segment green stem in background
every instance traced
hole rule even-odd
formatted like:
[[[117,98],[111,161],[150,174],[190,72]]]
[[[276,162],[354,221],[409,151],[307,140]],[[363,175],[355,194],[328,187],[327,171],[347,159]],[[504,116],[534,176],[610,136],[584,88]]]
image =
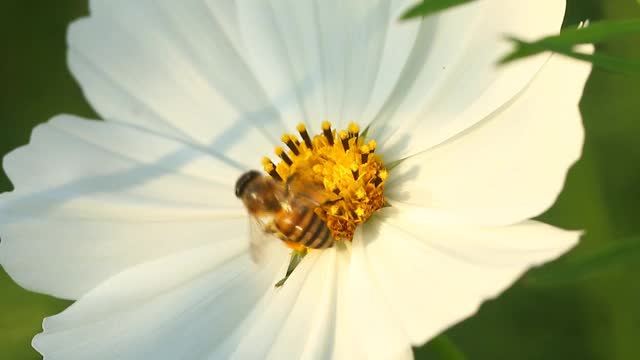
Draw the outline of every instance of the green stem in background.
[[[445,334],[442,334],[433,339],[425,346],[416,350],[416,358],[434,360],[466,360],[466,357],[459,347]]]
[[[601,247],[588,256],[584,256],[579,258],[574,261],[544,268],[534,272],[524,280],[527,285],[542,286],[559,286],[583,280],[591,276],[618,266],[626,266],[640,263],[640,236],[632,238],[616,241]]]

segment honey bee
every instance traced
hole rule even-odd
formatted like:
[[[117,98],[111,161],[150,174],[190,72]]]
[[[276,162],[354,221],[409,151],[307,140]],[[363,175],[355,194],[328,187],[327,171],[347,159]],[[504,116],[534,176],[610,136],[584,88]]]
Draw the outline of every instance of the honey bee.
[[[242,200],[252,220],[252,229],[257,229],[261,234],[252,231],[250,242],[250,249],[253,260],[260,263],[264,246],[264,241],[268,239],[263,234],[272,235],[292,245],[301,245],[302,250],[294,250],[287,274],[276,286],[281,286],[306,253],[306,248],[317,249],[325,249],[333,246],[335,242],[327,225],[315,212],[316,208],[335,202],[340,199],[331,199],[332,195],[327,193],[321,184],[310,184],[297,180],[296,174],[290,175],[286,182],[281,182],[252,169],[244,174],[236,181],[235,193],[238,198]]]

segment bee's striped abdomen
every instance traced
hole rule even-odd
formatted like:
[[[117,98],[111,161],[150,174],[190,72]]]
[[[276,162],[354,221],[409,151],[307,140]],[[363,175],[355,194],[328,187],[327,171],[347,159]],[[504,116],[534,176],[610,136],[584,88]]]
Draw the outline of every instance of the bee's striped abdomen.
[[[305,233],[300,242],[304,245],[310,248],[319,249],[327,248],[332,246],[334,242],[328,227],[326,224],[315,212],[311,211],[313,215],[312,223],[307,232]]]
[[[329,230],[325,222],[316,214],[312,208],[305,207],[296,212],[282,213],[276,217],[276,222],[278,229],[287,241],[299,243],[310,248],[321,249],[333,246],[333,239]]]

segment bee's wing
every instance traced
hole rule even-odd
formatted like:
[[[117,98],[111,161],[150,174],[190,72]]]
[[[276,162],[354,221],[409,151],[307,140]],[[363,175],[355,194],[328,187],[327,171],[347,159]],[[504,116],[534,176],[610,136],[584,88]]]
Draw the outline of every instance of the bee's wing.
[[[251,257],[254,263],[261,265],[265,263],[268,258],[268,254],[267,254],[269,246],[273,244],[274,240],[279,240],[275,235],[265,231],[265,226],[263,222],[254,217],[250,217],[249,246]]]
[[[331,192],[326,191],[323,184],[319,183],[301,181],[299,177],[294,173],[287,180],[285,193],[294,193],[297,201],[300,201],[311,207],[317,207],[333,201],[337,200],[338,196]]]

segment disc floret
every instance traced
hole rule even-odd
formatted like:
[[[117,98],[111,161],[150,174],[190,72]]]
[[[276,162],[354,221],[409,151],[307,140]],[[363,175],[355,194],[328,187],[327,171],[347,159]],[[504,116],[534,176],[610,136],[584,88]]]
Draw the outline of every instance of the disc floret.
[[[389,175],[379,155],[375,153],[377,143],[373,140],[367,140],[360,132],[359,126],[352,122],[343,132],[332,129],[331,124],[326,120],[322,125],[320,134],[311,137],[304,124],[298,124],[297,129],[299,136],[288,134],[283,135],[281,139],[286,147],[279,146],[274,149],[279,161],[275,165],[268,157],[263,160],[264,170],[277,180],[286,182],[293,173],[297,180],[310,184],[320,184],[331,200],[317,208],[316,212],[327,224],[334,238],[338,240],[351,240],[358,225],[363,223],[384,205],[383,187]]]

